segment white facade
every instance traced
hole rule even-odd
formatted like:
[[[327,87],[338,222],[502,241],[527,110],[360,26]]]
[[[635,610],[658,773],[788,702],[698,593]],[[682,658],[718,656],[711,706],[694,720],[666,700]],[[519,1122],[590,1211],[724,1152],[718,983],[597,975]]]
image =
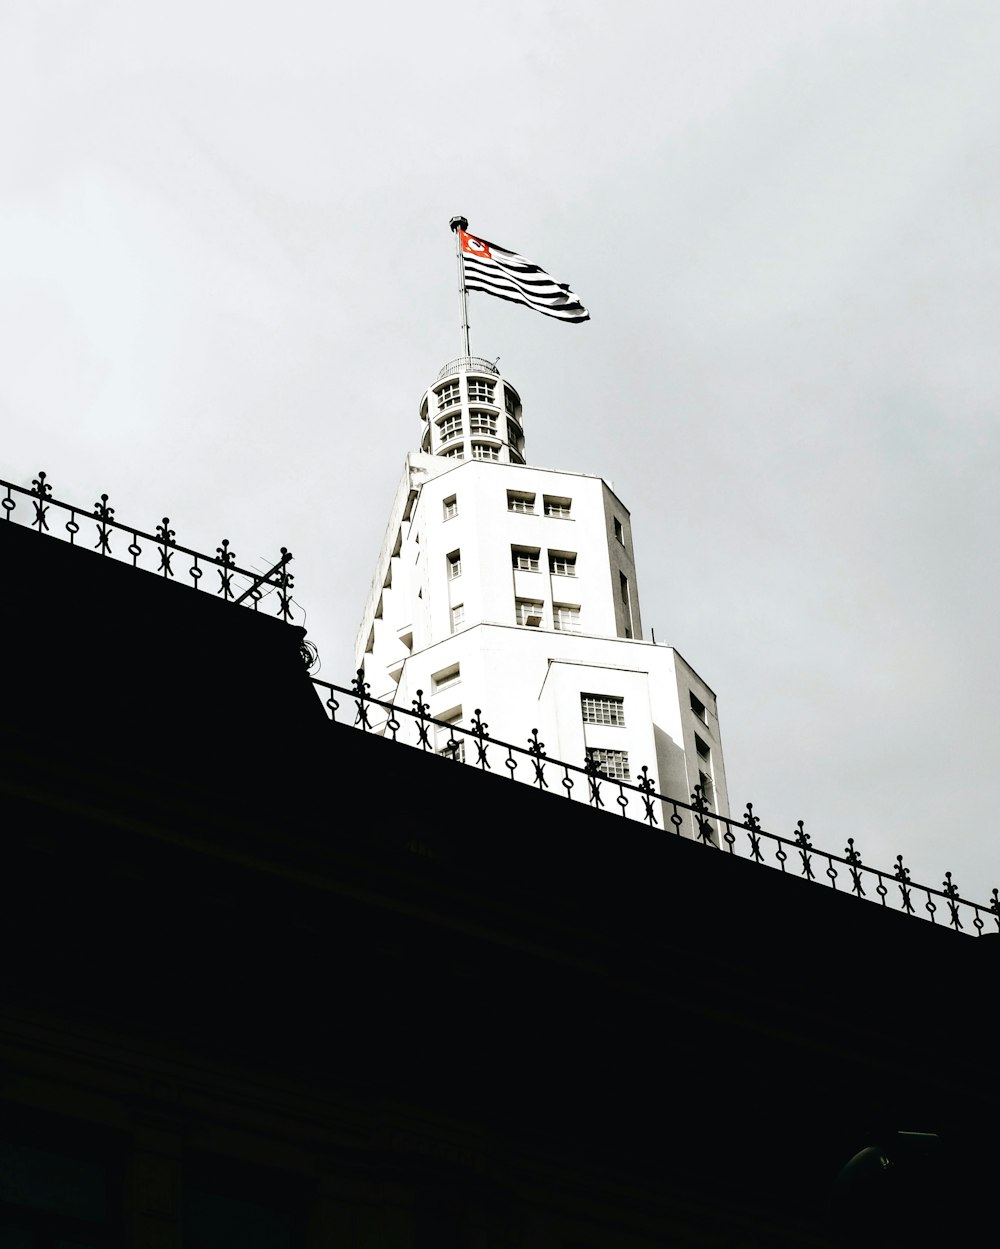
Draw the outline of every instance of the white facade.
[[[526,747],[535,729],[548,757],[583,766],[590,752],[608,777],[638,783],[644,764],[657,792],[687,802],[700,783],[713,810],[729,814],[715,695],[672,647],[643,641],[629,512],[604,480],[593,476],[526,466],[520,397],[488,361],[472,358],[448,364],[422,399],[422,449],[407,456],[356,644],[356,667],[362,668],[372,696],[409,710],[417,700],[429,705],[429,715],[468,727],[477,708],[493,739]],[[451,734],[440,729],[438,749]]]

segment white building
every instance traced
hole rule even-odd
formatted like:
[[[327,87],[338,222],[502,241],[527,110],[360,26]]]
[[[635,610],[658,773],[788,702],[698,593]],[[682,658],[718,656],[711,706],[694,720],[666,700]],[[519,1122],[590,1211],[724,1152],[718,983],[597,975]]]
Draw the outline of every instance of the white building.
[[[589,755],[608,779],[639,782],[644,764],[657,792],[687,802],[699,783],[712,809],[729,814],[715,694],[672,647],[643,640],[629,512],[605,481],[598,477],[525,465],[521,397],[489,361],[469,356],[446,364],[421,401],[422,449],[407,455],[355,648],[372,696],[411,710],[416,699],[428,705],[431,717],[467,727],[478,708],[491,738],[526,747],[534,729],[548,757],[583,766]],[[439,727],[434,745],[440,750],[452,734]],[[574,797],[586,798],[586,778],[579,778]],[[630,815],[640,816],[638,796],[630,795]],[[604,801],[615,810],[616,794],[608,793]]]

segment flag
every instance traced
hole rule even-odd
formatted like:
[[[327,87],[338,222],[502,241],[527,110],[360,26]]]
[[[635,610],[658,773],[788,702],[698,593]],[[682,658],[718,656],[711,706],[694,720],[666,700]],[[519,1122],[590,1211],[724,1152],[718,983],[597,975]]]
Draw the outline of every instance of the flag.
[[[545,315],[569,322],[582,322],[590,319],[590,315],[566,284],[557,282],[544,270],[523,257],[496,244],[469,234],[463,227],[458,229],[465,287],[525,305]]]

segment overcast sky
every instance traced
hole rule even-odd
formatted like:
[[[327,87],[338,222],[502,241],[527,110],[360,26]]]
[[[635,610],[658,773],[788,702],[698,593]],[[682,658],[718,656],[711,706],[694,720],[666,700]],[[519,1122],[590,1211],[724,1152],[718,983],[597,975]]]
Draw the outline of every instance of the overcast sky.
[[[752,800],[764,827],[789,834],[800,817],[816,843],[839,852],[853,835],[866,861],[888,867],[901,852],[916,878],[938,886],[949,868],[964,895],[983,901],[1000,881],[997,569],[1000,13],[996,0],[633,0],[472,4],[222,0],[179,2],[5,0],[0,18],[0,476],[26,485],[44,467],[58,497],[90,506],[105,491],[121,519],[147,530],[168,514],[181,542],[212,551],[224,536],[248,563],[294,551],[297,596],[329,681],[350,683],[354,639],[404,454],[419,444],[418,400],[443,363],[461,353],[451,215],[568,281],[593,315],[586,325],[566,325],[483,295],[469,295],[473,352],[494,358],[522,395],[529,463],[605,476],[631,511],[645,634],[676,647],[716,691],[733,808]]]

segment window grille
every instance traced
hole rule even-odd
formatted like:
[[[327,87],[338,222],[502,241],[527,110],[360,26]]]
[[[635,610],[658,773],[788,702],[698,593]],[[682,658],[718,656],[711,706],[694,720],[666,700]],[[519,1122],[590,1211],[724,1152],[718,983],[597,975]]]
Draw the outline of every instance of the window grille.
[[[517,624],[532,627],[540,627],[542,619],[543,605],[540,601],[517,599],[515,604]]]
[[[464,460],[464,449],[462,446],[458,446],[442,453],[442,458],[450,458],[458,460]]]
[[[609,779],[625,781],[630,781],[628,751],[590,747],[587,752],[589,759],[596,764],[599,774]]]
[[[461,576],[462,570],[461,555],[459,549],[448,554],[446,558],[447,562],[447,571],[449,579],[454,579]]]
[[[580,632],[580,608],[576,606],[553,604],[553,626],[555,630],[566,632]]]
[[[571,513],[571,500],[567,498],[563,498],[550,496],[543,496],[544,506],[544,513],[546,516],[559,518],[568,518]]]
[[[495,462],[499,460],[499,449],[495,446],[478,443],[472,443],[472,458],[476,460]]]
[[[520,571],[539,572],[539,560],[540,552],[536,550],[531,551],[512,548],[512,567]]]
[[[452,632],[456,631],[464,625],[464,605],[460,604],[451,607],[451,622]]]
[[[535,510],[535,494],[526,494],[514,491],[508,491],[507,495],[508,511],[527,514],[533,514]]]
[[[468,392],[470,402],[480,402],[493,403],[495,387],[494,383],[479,379],[468,378]]]
[[[489,413],[473,410],[470,414],[470,430],[472,434],[496,436],[498,425],[496,416]]]
[[[462,417],[461,413],[454,413],[441,420],[438,424],[441,442],[445,442],[462,435]]]
[[[568,576],[575,576],[576,562],[576,554],[560,554],[550,553],[549,562],[550,571],[553,575]]]
[[[457,496],[451,496],[443,500],[443,512],[445,520],[453,518],[458,514]]]
[[[438,411],[441,411],[460,402],[460,387],[458,382],[449,382],[436,392]]]
[[[624,726],[624,699],[620,696],[616,696],[589,694],[581,694],[581,704],[583,723],[613,726]]]

